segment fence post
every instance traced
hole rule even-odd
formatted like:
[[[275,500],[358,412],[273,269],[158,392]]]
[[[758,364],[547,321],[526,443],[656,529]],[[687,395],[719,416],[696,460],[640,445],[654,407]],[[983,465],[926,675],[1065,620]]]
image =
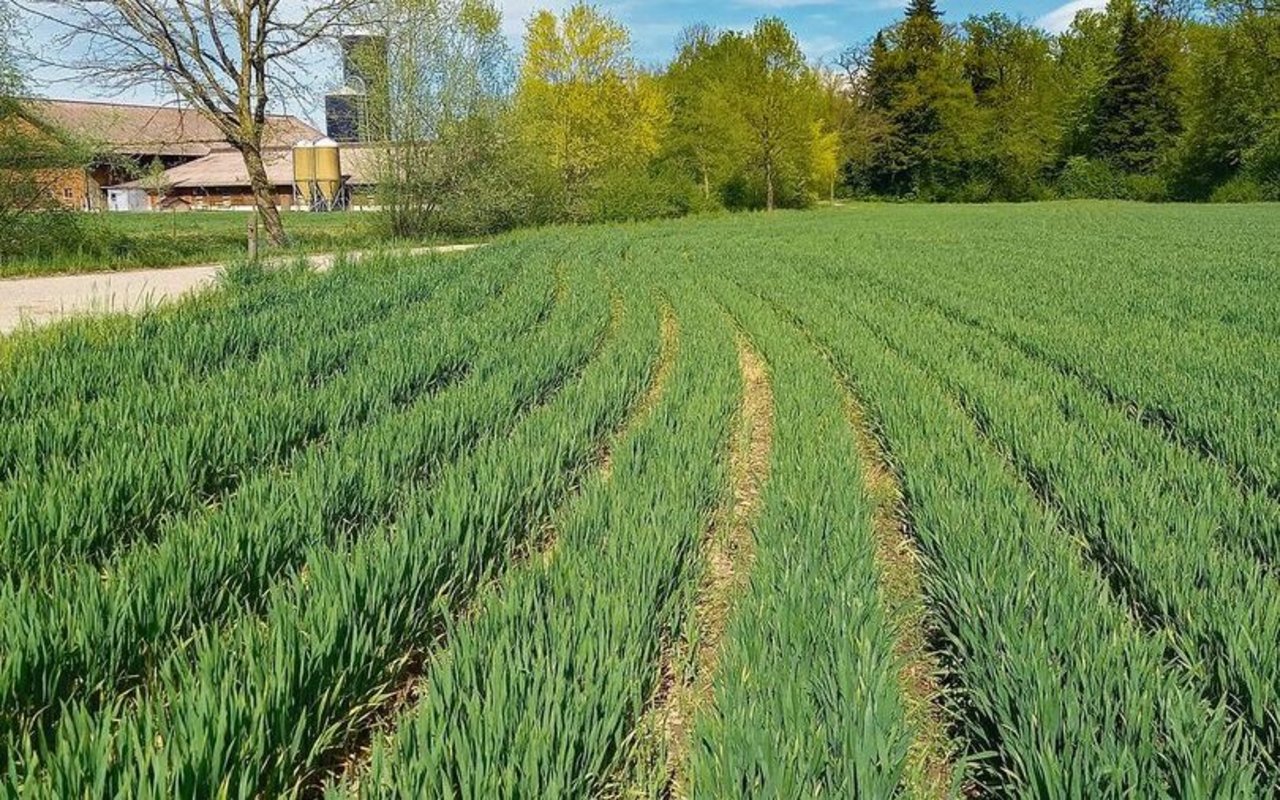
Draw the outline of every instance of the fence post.
[[[248,260],[252,263],[256,263],[258,259],[258,212],[256,207],[249,217],[247,234],[248,238]]]

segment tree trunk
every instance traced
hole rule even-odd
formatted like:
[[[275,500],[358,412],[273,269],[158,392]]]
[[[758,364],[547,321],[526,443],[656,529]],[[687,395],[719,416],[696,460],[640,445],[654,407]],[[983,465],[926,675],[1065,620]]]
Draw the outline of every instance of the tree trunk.
[[[252,147],[245,147],[242,152],[257,208],[271,245],[279,247],[287,245],[287,237],[260,151]]]
[[[772,212],[775,207],[775,193],[773,169],[773,165],[771,160],[767,160],[765,164],[767,199],[766,210]]]

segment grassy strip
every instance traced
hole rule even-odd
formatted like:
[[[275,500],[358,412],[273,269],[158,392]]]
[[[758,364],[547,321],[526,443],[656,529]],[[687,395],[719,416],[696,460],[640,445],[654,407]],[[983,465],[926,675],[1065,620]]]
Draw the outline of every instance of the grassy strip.
[[[368,796],[583,796],[600,789],[627,752],[631,730],[655,684],[661,641],[675,625],[696,581],[693,554],[724,479],[717,456],[731,417],[734,376],[729,341],[714,330],[714,314],[703,304],[677,302],[682,346],[664,395],[615,452],[613,477],[592,483],[570,513],[558,523],[555,557],[512,575],[487,606],[451,634],[448,655],[434,664],[425,681],[425,697],[387,742],[376,745],[368,772],[349,778],[335,793]]]
[[[243,258],[246,250],[246,225],[251,217],[250,211],[202,210],[191,213],[146,213],[142,214],[94,213],[75,214],[79,233],[52,250],[27,253],[0,264],[0,278],[171,267],[175,265],[215,263]],[[388,240],[385,224],[376,214],[320,214],[285,211],[281,213],[291,241],[282,253],[330,252],[374,247],[419,245],[427,242],[415,240]]]
[[[891,797],[903,787],[911,735],[900,693],[894,631],[882,601],[872,528],[872,501],[863,491],[854,438],[829,369],[805,343],[779,323],[763,304],[731,294],[730,302],[769,362],[777,400],[775,447],[760,518],[755,525],[755,561],[748,586],[738,599],[725,632],[718,668],[711,677],[713,702],[695,708],[687,797],[756,797],[764,793],[786,796]]]
[[[123,678],[150,673],[153,663],[195,630],[265,602],[264,594],[280,574],[303,559],[308,548],[354,538],[370,527],[387,522],[419,484],[491,431],[503,432],[565,380],[592,354],[590,337],[569,348],[575,334],[602,327],[604,319],[590,297],[554,317],[549,328],[532,341],[517,346],[517,339],[535,320],[545,299],[544,285],[536,280],[527,286],[528,297],[515,299],[452,333],[478,352],[469,380],[402,414],[389,416],[371,428],[352,430],[328,447],[307,455],[290,472],[272,473],[247,486],[221,510],[174,529],[154,547],[139,548],[111,566],[107,582],[91,567],[61,573],[46,587],[19,586],[0,594],[0,640],[6,644],[0,677],[7,719],[17,722],[64,696],[112,696]]]
[[[394,529],[362,537],[348,547],[313,549],[300,576],[271,589],[264,616],[215,634],[200,633],[191,649],[166,663],[146,697],[96,714],[69,704],[56,740],[31,743],[10,771],[13,783],[24,795],[61,797],[101,785],[106,793],[253,796],[283,792],[307,782],[314,771],[323,769],[361,727],[404,665],[402,655],[439,634],[446,615],[509,561],[530,523],[545,516],[569,490],[642,387],[651,355],[642,328],[628,323],[581,380],[522,422],[508,439],[487,442],[442,475],[429,492],[414,497]]]
[[[971,754],[991,753],[996,760],[974,778],[991,791],[1010,796],[1100,796],[1135,794],[1145,797],[1255,796],[1260,790],[1255,763],[1222,704],[1209,705],[1166,668],[1162,643],[1141,634],[1114,599],[1104,579],[1083,563],[1078,549],[984,443],[962,411],[948,404],[938,385],[894,354],[837,304],[773,287],[773,291],[833,353],[841,369],[880,421],[899,468],[927,561],[927,586],[947,641],[957,688],[957,712],[966,723]]]
[[[448,292],[427,304],[349,335],[335,359],[309,357],[328,348],[323,344],[256,363],[247,376],[229,375],[198,393],[179,388],[149,390],[162,413],[179,415],[172,424],[155,424],[132,408],[103,409],[100,428],[117,430],[91,457],[27,472],[0,491],[0,578],[40,575],[82,559],[95,564],[115,549],[151,539],[170,521],[218,502],[259,471],[279,465],[350,428],[392,413],[466,371],[475,347],[450,329],[496,296],[508,278],[476,275],[470,289]],[[422,358],[403,360],[401,335],[412,330]],[[301,375],[288,376],[290,362],[305,362]],[[138,448],[139,437],[149,446]]]

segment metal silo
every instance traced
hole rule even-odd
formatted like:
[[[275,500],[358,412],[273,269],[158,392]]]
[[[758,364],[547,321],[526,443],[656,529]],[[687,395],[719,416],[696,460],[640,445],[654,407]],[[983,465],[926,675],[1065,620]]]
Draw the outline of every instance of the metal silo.
[[[293,149],[293,174],[295,205],[309,209],[313,208],[315,199],[316,165],[315,145],[311,142],[304,140],[298,142]]]
[[[320,194],[319,200],[328,210],[338,206],[339,194],[342,182],[341,157],[338,143],[328,137],[317,141],[314,145],[315,182]]]

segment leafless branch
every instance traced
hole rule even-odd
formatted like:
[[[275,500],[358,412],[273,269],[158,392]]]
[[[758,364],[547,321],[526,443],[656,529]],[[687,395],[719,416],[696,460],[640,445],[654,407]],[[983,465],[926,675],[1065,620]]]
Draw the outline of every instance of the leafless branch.
[[[15,5],[33,17],[55,25],[60,32],[46,52],[35,55],[38,62],[76,73],[93,86],[121,93],[160,81],[168,84],[176,94],[210,119],[230,144],[242,152],[272,239],[284,240],[261,158],[267,113],[273,102],[307,95],[309,87],[307,64],[301,61],[302,54],[326,38],[338,35],[365,0],[303,0],[295,6],[274,0],[15,0]]]

